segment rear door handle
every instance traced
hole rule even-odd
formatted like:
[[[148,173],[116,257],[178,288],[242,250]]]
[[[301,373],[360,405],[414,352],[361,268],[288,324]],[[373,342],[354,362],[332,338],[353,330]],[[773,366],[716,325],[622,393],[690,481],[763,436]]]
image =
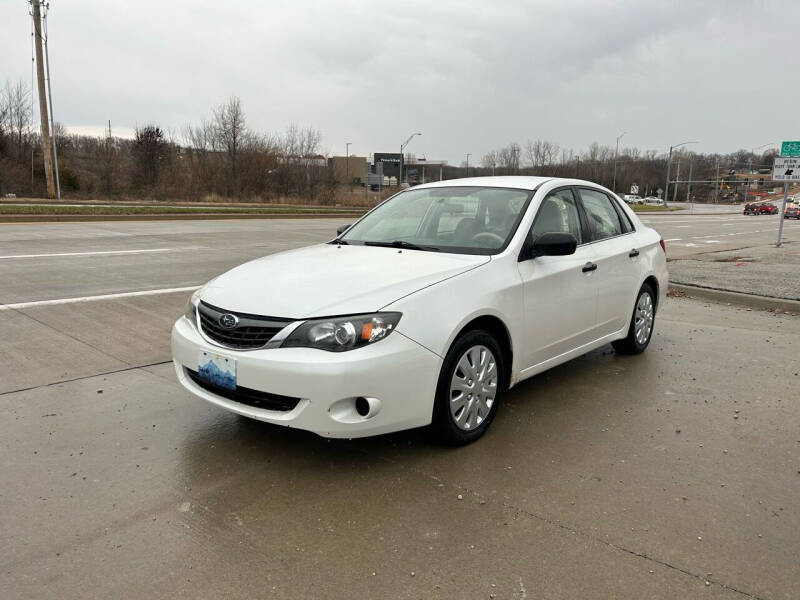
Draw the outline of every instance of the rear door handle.
[[[593,271],[597,269],[597,264],[596,264],[592,262],[587,262],[582,268],[582,272],[586,273],[589,272]]]
[[[628,256],[632,258],[633,258],[639,255],[639,251],[635,248],[630,251]]]

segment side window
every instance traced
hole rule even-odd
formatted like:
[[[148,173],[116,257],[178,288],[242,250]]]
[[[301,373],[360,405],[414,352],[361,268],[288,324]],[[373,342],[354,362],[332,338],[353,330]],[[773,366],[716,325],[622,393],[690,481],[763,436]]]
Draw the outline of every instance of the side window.
[[[629,233],[635,230],[635,229],[628,215],[622,207],[618,198],[612,196],[611,199],[612,204],[616,210],[619,218],[621,222],[622,228],[623,233]]]
[[[592,241],[600,240],[622,234],[620,219],[608,196],[602,192],[595,190],[585,188],[581,188],[580,191],[581,200],[588,220],[588,227]]]
[[[552,193],[545,198],[540,206],[532,228],[532,239],[535,240],[544,233],[570,233],[574,235],[580,245],[582,241],[580,221],[574,196],[571,189],[562,189]]]

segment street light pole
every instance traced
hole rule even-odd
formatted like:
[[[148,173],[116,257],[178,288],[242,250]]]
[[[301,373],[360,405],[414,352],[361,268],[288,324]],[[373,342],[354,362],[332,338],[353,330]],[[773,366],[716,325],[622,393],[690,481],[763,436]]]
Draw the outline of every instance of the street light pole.
[[[403,153],[405,148],[413,138],[415,136],[419,136],[423,135],[419,132],[410,134],[412,135],[401,145],[400,150],[400,163],[399,167],[398,188],[399,188],[402,182],[403,160]]]
[[[469,177],[469,158],[471,155],[471,153],[467,153],[466,156],[466,176]]]
[[[666,181],[663,205],[666,207],[669,189],[670,177],[671,164],[671,160],[673,149],[689,144],[700,143],[696,141],[688,141],[672,146],[670,146],[668,158],[667,171]]]
[[[691,153],[690,152],[689,159],[689,174],[687,183],[686,202],[688,203],[690,200],[691,185],[693,165]]]
[[[616,184],[617,162],[619,143],[620,139],[627,133],[625,132],[621,133],[616,139],[616,145],[614,159],[614,167],[613,176],[612,191],[616,194]]]

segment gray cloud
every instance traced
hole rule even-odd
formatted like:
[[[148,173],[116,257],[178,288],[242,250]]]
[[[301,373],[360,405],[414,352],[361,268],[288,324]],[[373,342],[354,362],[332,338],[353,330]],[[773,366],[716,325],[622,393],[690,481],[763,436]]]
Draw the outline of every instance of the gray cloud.
[[[197,121],[231,93],[241,96],[251,127],[266,131],[282,130],[290,122],[314,125],[323,131],[325,147],[341,154],[347,141],[358,154],[394,150],[413,131],[424,132],[408,150],[459,162],[467,151],[476,156],[509,142],[541,137],[578,150],[595,141],[609,144],[625,129],[627,144],[661,150],[688,137],[701,140],[698,151],[728,151],[799,135],[778,107],[799,95],[797,75],[780,67],[796,35],[800,3],[776,0],[641,1],[619,0],[511,2],[233,2],[53,0],[50,19],[52,68],[57,119],[73,127],[101,127],[108,118],[123,131],[150,120],[176,132],[188,121]],[[30,78],[30,25],[24,1],[0,3],[0,38],[6,43],[0,58],[0,78]]]

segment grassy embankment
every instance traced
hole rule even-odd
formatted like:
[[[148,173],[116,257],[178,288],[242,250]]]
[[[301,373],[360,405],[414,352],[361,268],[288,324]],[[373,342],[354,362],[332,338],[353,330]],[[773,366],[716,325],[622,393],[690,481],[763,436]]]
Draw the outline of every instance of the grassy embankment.
[[[234,208],[166,206],[104,206],[82,205],[72,206],[44,205],[18,205],[14,206],[0,204],[0,215],[131,215],[212,214],[236,215],[241,214],[321,215],[342,214],[358,214],[364,212],[363,208],[350,208],[346,209],[317,207],[312,208],[296,207],[238,207]]]

